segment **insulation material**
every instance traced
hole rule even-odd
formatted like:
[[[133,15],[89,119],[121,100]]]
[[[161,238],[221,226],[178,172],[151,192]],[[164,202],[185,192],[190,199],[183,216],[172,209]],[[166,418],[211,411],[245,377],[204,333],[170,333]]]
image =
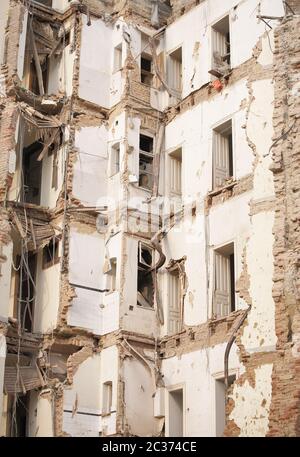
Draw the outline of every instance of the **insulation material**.
[[[63,431],[67,433],[71,436],[98,436],[101,428],[100,403],[100,384],[99,379],[101,371],[100,367],[101,361],[101,356],[98,354],[89,357],[77,366],[76,373],[73,369],[73,384],[71,388],[64,391]]]
[[[102,327],[101,311],[100,307],[101,301],[101,293],[96,291],[83,289],[84,288],[75,287],[76,298],[74,298],[70,307],[68,313],[67,321],[68,325],[75,326],[87,329],[98,335],[102,334],[101,333]]]

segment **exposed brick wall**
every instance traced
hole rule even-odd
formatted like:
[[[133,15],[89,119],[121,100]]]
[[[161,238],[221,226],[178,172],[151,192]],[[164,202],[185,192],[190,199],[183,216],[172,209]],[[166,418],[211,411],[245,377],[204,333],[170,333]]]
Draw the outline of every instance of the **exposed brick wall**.
[[[278,362],[274,365],[272,385],[273,388],[269,427],[271,436],[300,436],[300,313],[299,309],[300,299],[300,233],[299,229],[300,201],[300,141],[299,137],[300,123],[299,73],[300,61],[300,48],[299,37],[300,17],[292,17],[275,30],[275,71],[274,76],[275,84],[274,137],[274,146],[272,152],[273,163],[271,167],[274,174],[274,178],[276,197],[276,215],[274,227],[275,241],[273,250],[275,262],[273,295],[276,306],[276,331],[278,339],[277,349],[280,355]]]

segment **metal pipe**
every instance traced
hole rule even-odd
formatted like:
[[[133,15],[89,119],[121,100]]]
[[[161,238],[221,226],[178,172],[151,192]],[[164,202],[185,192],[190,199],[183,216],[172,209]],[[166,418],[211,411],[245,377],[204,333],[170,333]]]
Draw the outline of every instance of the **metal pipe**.
[[[251,309],[251,305],[249,305],[236,325],[233,330],[233,332],[227,344],[224,356],[224,372],[225,394],[225,408],[227,404],[228,394],[228,364],[230,351],[233,344],[236,338],[237,334],[238,331],[244,322],[248,314]]]

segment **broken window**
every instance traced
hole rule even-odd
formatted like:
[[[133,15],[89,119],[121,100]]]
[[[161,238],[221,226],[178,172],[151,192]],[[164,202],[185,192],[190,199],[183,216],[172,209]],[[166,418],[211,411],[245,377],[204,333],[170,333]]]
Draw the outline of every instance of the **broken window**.
[[[122,44],[120,44],[114,48],[114,60],[113,71],[115,72],[119,71],[122,67]]]
[[[137,296],[137,305],[142,307],[149,308],[153,308],[154,304],[154,287],[152,274],[151,269],[153,267],[154,257],[154,253],[153,249],[149,246],[139,241],[138,252],[138,273]]]
[[[153,187],[153,138],[142,134],[140,136],[140,141],[139,164],[139,186],[151,190]]]
[[[176,92],[181,93],[182,89],[182,49],[181,47],[176,49],[176,50],[169,54],[168,65],[168,81],[170,88],[176,91]]]
[[[38,205],[40,204],[41,191],[42,169],[42,161],[37,160],[43,148],[42,141],[37,141],[23,149],[23,174],[24,190],[23,201],[28,203],[32,203]]]
[[[220,317],[226,316],[235,310],[235,269],[234,246],[233,242],[214,251],[214,273],[215,277],[214,282],[213,311],[213,316]]]
[[[223,435],[226,423],[225,401],[226,397],[226,393],[225,378],[215,379],[215,415],[216,433],[216,437],[222,437]],[[234,382],[237,376],[233,375],[228,377],[228,384],[229,388]]]
[[[108,381],[103,384],[102,399],[102,415],[106,415],[111,413],[112,403],[112,382],[110,381]]]
[[[227,180],[233,177],[233,148],[232,125],[232,121],[230,120],[214,129],[213,134],[213,188],[223,186],[226,181]]]
[[[173,334],[178,333],[181,329],[181,287],[179,274],[179,270],[175,268],[175,270],[169,273],[168,296],[168,334]]]
[[[57,93],[60,87],[60,67],[63,51],[70,41],[69,31],[65,32],[64,28],[32,16],[28,22],[27,37],[26,42],[24,68],[23,83],[25,87],[35,94],[43,96],[44,94]]]
[[[117,143],[112,146],[110,151],[109,166],[109,175],[110,177],[120,172],[120,143]]]
[[[59,262],[59,239],[57,238],[52,238],[50,242],[43,249],[43,269],[46,269],[54,265]]]
[[[106,271],[107,278],[106,285],[106,289],[109,291],[106,293],[110,293],[115,291],[116,289],[116,281],[117,263],[117,259],[115,258],[111,258],[109,261],[108,269]]]
[[[183,403],[184,405],[183,396],[183,389],[181,388],[179,389],[169,391],[168,400],[169,404],[168,425],[168,436],[173,437],[184,437],[184,414]]]
[[[209,73],[218,78],[220,78],[227,75],[230,70],[231,61],[230,50],[230,31],[229,16],[226,16],[218,22],[212,27],[212,68]]]
[[[36,118],[32,113],[33,110],[28,107],[21,121],[24,126],[20,130],[20,136],[19,141],[20,149],[24,145],[21,156],[23,161],[18,161],[18,169],[21,164],[21,178],[22,188],[20,194],[21,201],[38,205],[41,205],[41,200],[43,177],[43,160],[46,155],[52,156],[52,170],[48,167],[44,168],[45,174],[45,181],[48,182],[47,175],[52,172],[51,188],[57,189],[58,185],[58,160],[59,156],[58,152],[64,140],[64,136],[63,127],[56,125],[59,124],[55,121],[51,124],[51,119],[45,116],[39,119],[40,125],[36,123]],[[32,143],[34,138],[39,138],[38,140]],[[43,189],[48,192],[51,189]]]
[[[152,86],[153,74],[152,62],[152,58],[150,55],[143,53],[141,56],[141,82],[146,85],[151,86]]]
[[[181,195],[182,191],[182,149],[180,148],[175,151],[169,154],[170,160],[170,189],[171,193],[173,193]]]

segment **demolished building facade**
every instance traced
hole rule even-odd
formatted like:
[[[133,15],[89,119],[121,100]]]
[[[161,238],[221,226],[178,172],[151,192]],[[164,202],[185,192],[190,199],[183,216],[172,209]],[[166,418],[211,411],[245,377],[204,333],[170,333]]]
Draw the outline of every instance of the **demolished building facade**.
[[[1,0],[0,9],[0,436],[300,436],[300,231],[300,164],[298,131],[300,115],[300,1],[275,0]]]

